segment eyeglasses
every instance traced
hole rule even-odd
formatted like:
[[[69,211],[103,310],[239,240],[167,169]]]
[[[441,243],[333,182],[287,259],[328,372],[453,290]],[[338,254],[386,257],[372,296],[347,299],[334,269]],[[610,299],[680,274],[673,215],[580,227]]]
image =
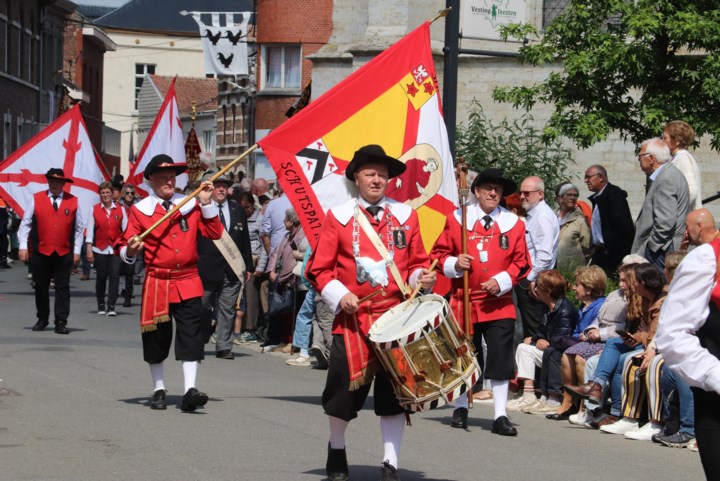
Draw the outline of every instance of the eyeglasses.
[[[480,185],[479,188],[483,191],[488,193],[493,191],[498,194],[501,195],[503,194],[503,188],[498,186],[499,187],[487,185]]]
[[[602,174],[598,173],[592,173],[594,174],[586,175],[584,176],[584,180],[589,180],[595,176],[598,176]]]
[[[541,190],[537,189],[539,190],[525,191],[519,191],[519,194],[521,197],[524,196],[528,197],[533,193],[539,192]]]
[[[127,191],[126,190],[125,195],[134,195],[135,192],[133,191]]]
[[[646,153],[641,153],[637,155],[637,160],[639,161],[641,160],[643,156],[648,155],[652,155],[651,153],[645,152]]]

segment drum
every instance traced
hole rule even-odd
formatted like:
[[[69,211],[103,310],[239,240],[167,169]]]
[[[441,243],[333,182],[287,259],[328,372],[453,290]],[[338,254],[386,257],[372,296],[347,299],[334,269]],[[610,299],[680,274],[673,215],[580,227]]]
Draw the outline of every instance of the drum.
[[[450,307],[443,297],[435,294],[428,294],[400,304],[382,315],[372,326],[369,332],[369,339],[381,363],[391,379],[396,396],[402,406],[410,411],[427,411],[453,401],[468,391],[479,379],[481,371],[476,359],[473,345],[459,327]]]

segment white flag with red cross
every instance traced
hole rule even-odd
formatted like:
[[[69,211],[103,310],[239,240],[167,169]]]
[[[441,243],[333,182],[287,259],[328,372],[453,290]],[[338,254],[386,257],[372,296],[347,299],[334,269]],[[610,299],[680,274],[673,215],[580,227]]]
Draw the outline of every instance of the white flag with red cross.
[[[142,196],[149,195],[150,189],[144,182],[144,172],[147,165],[154,156],[161,154],[169,155],[175,163],[186,163],[185,144],[175,91],[175,80],[174,78],[156,117],[150,132],[137,156],[136,161],[132,166],[127,181],[135,186]],[[188,179],[187,174],[182,174],[176,178],[176,187],[181,189],[186,186]]]
[[[47,127],[14,152],[0,164],[0,196],[22,217],[26,207],[31,202],[33,194],[48,189],[45,173],[51,168],[62,168],[66,177],[72,178],[74,182],[65,184],[64,190],[76,196],[86,212],[95,204],[99,202],[98,187],[100,183],[109,179],[109,175],[95,153],[80,111],[80,106],[76,104]]]

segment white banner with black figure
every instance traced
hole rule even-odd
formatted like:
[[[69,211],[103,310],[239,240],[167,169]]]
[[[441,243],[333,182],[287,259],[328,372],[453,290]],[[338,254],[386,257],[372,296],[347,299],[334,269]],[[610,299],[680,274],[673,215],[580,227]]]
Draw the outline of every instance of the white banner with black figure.
[[[248,75],[247,44],[248,27],[252,12],[190,12],[195,21],[199,25],[204,55],[205,74],[228,75]],[[200,16],[211,17],[211,25],[205,24]]]

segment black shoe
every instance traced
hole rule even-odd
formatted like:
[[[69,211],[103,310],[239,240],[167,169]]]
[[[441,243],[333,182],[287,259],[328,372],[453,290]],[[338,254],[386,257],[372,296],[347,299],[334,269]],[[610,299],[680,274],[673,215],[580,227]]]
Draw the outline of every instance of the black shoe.
[[[152,400],[150,404],[151,409],[156,410],[167,410],[166,399],[166,390],[161,389],[154,392]]]
[[[388,461],[384,461],[381,466],[381,481],[400,481],[400,479],[396,468],[389,463]]]
[[[310,354],[316,358],[316,363],[313,367],[316,369],[327,370],[329,366],[328,360],[323,352],[324,351],[318,348],[314,347],[310,349]]]
[[[125,299],[123,303],[123,307],[132,307],[132,303],[130,298],[125,298]]]
[[[235,358],[235,357],[232,351],[228,350],[223,350],[216,352],[216,357],[220,359],[224,359],[231,360]]]
[[[328,442],[328,455],[326,465],[326,471],[329,481],[345,481],[349,480],[349,473],[345,449],[332,449]]]
[[[466,429],[468,425],[468,408],[458,408],[454,410],[452,418],[451,427],[456,428]]]
[[[181,410],[185,412],[191,412],[195,411],[197,407],[203,406],[207,403],[208,399],[207,394],[199,391],[195,388],[190,388],[185,394],[182,399]]]
[[[57,323],[56,321],[54,332],[58,334],[61,334],[66,335],[70,333],[69,329],[66,326],[67,322],[63,321],[58,321]]]
[[[492,433],[493,433],[505,436],[517,436],[517,430],[510,422],[507,416],[501,416],[494,420],[492,427]]]
[[[569,420],[569,417],[574,414],[577,414],[579,408],[573,407],[571,408],[559,413],[554,413],[546,415],[546,419],[560,421],[564,421]]]
[[[44,331],[48,325],[50,323],[46,320],[42,319],[38,319],[38,320],[34,326],[32,327],[32,331]]]
[[[107,311],[106,312],[106,307],[104,302],[99,302],[98,305],[98,309],[97,314],[100,315],[105,315]]]

